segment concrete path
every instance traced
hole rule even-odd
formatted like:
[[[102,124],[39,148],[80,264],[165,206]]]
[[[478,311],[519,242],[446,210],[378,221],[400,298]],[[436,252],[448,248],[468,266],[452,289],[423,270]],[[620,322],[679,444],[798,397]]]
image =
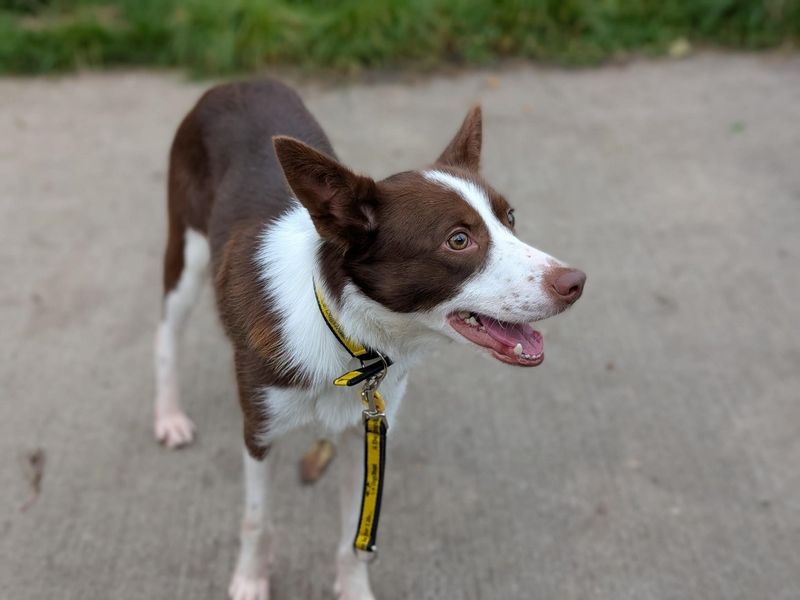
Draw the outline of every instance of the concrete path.
[[[348,164],[376,176],[426,163],[438,154],[472,102],[481,101],[485,111],[485,175],[515,204],[522,237],[588,271],[585,296],[570,313],[544,324],[547,360],[536,370],[514,370],[480,358],[467,348],[445,347],[414,375],[401,422],[392,427],[380,560],[372,571],[377,598],[466,600],[798,600],[800,594],[800,58],[708,55],[680,62],[648,63],[573,72],[528,68],[421,81],[327,88],[302,84],[303,94]],[[77,600],[223,599],[235,557],[240,506],[240,425],[228,350],[206,294],[191,322],[183,370],[185,401],[200,430],[197,444],[176,454],[160,447],[151,439],[151,337],[158,313],[167,149],[175,126],[204,87],[175,76],[136,72],[0,82],[0,599]],[[328,476],[313,489],[298,486],[295,462],[314,435],[308,430],[280,445],[276,472],[278,540],[273,599],[330,599],[337,520],[335,477]],[[45,453],[40,496],[23,512],[31,487],[30,456],[39,448]]]

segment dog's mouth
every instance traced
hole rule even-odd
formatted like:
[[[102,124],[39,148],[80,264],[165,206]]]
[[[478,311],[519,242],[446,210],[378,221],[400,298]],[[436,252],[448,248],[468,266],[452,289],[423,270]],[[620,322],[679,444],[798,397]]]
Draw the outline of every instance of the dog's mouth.
[[[515,323],[500,321],[479,313],[464,311],[459,311],[451,314],[446,318],[455,331],[474,344],[488,349],[495,358],[505,363],[518,366],[536,366],[542,363],[544,356],[542,335],[526,323]]]

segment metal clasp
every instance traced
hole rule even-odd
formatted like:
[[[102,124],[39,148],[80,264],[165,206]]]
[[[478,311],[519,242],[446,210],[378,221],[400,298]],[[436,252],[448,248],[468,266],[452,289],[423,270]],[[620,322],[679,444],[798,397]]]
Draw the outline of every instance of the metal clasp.
[[[384,413],[385,407],[381,398],[381,406],[377,406],[376,395],[380,396],[378,393],[378,389],[387,372],[390,363],[386,359],[381,353],[377,352],[383,365],[382,369],[366,381],[361,391],[361,398],[364,408],[362,412],[362,421],[365,425],[369,419],[374,419],[378,418],[383,422],[384,426],[388,428],[388,423]]]
[[[387,372],[389,364],[383,354],[376,351],[376,353],[383,364],[383,368],[374,375],[367,379],[361,391],[362,402],[366,407],[363,412],[365,418],[369,417],[384,416],[383,410],[378,410],[375,399],[375,393],[378,389]]]

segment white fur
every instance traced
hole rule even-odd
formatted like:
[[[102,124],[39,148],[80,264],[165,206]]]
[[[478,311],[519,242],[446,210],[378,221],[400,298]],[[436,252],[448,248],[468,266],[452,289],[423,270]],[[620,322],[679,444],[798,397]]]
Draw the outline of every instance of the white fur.
[[[241,534],[241,544],[236,568],[229,587],[229,595],[232,600],[269,600],[269,566],[272,560],[272,543],[274,526],[272,522],[269,483],[271,464],[268,455],[262,462],[252,458],[245,449],[243,453],[245,489],[245,503]]]
[[[313,280],[322,285],[316,272],[317,252],[321,240],[307,211],[297,203],[264,231],[255,259],[261,268],[265,294],[263,301],[270,302],[280,315],[280,326],[283,337],[282,357],[288,368],[300,368],[316,382],[331,381],[342,373],[343,358],[350,358],[339,346],[337,340],[332,336],[320,314],[313,289]]]
[[[178,370],[179,345],[186,320],[207,278],[210,255],[209,245],[204,235],[191,229],[186,229],[184,246],[184,265],[177,286],[167,294],[164,300],[162,319],[157,330],[155,355],[156,363],[155,436],[168,447],[177,447],[193,441],[194,425],[181,408],[179,393]]]
[[[329,389],[264,388],[261,393],[263,402],[269,414],[268,429],[259,440],[261,444],[267,445],[284,434],[304,425],[314,423],[321,426],[330,434],[336,434],[360,421],[363,409],[359,394],[360,388],[333,387],[331,379],[323,384]],[[381,386],[381,392],[385,399],[387,418],[393,421],[405,392],[407,381],[406,372],[393,366],[388,372]]]
[[[562,264],[551,256],[519,240],[493,213],[490,201],[485,191],[474,183],[441,171],[428,171],[423,174],[428,179],[456,192],[480,215],[488,230],[491,239],[486,262],[483,269],[465,283],[458,294],[440,307],[439,311],[467,310],[482,313],[500,320],[515,322],[527,322],[540,320],[556,313],[556,307],[542,284],[546,270]]]
[[[347,286],[341,304],[334,301],[317,270],[317,256],[320,240],[307,211],[298,204],[265,230],[255,258],[261,269],[265,295],[263,301],[270,301],[280,316],[281,356],[291,368],[301,369],[311,380],[311,389],[269,388],[262,390],[262,401],[269,415],[268,428],[260,441],[267,443],[283,434],[307,423],[316,422],[333,434],[359,422],[362,409],[357,389],[332,386],[333,380],[345,372],[359,366],[328,329],[317,304],[313,285],[315,281],[345,332],[359,342],[386,352],[395,363],[389,370],[381,388],[387,401],[387,414],[390,418],[398,408],[404,389],[408,367],[415,354],[414,347],[403,346],[408,335],[392,336],[388,332],[399,316],[365,297],[352,286]]]

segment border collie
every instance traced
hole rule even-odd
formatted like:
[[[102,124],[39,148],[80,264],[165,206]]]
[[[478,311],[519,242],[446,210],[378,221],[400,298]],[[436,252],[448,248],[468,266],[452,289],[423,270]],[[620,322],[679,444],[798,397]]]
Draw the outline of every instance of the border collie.
[[[516,236],[514,208],[478,174],[483,129],[480,107],[471,108],[452,141],[432,164],[375,181],[342,166],[323,130],[292,89],[272,79],[221,85],[207,92],[180,124],[171,147],[168,186],[168,231],[163,274],[163,311],[156,338],[155,436],[171,449],[191,442],[195,429],[179,403],[177,367],[179,338],[190,309],[210,273],[223,326],[233,346],[239,399],[243,414],[245,501],[240,552],[228,593],[233,600],[267,600],[273,525],[269,513],[268,448],[277,438],[308,423],[317,423],[337,437],[342,525],[335,588],[338,599],[373,600],[366,564],[353,553],[352,542],[359,515],[364,458],[361,398],[355,388],[334,386],[333,380],[360,365],[334,335],[322,313],[317,293],[345,336],[392,359],[381,385],[387,420],[393,422],[407,385],[409,369],[435,344],[445,340],[469,344],[502,363],[532,367],[543,362],[543,337],[528,324],[562,312],[581,296],[586,275],[522,241]]]

